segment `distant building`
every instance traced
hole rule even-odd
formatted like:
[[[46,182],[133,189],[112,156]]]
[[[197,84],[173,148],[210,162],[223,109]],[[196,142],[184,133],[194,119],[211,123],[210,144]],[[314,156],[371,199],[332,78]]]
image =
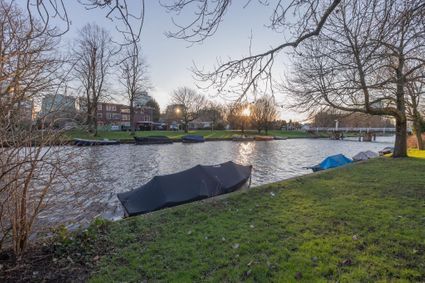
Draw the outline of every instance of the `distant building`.
[[[130,107],[126,105],[121,104],[109,103],[99,103],[97,107],[97,114],[98,126],[119,126],[123,129],[130,129]],[[135,108],[135,114],[134,125],[137,130],[151,130],[153,123],[153,108],[145,106],[139,106]]]
[[[47,95],[42,98],[41,112],[40,110],[39,116],[40,115],[59,114],[57,113],[66,114],[75,114],[77,109],[76,106],[76,98],[72,96],[62,95],[59,94],[55,95]]]
[[[53,95],[45,95],[42,99],[41,109],[36,117],[43,123],[52,123],[56,126],[61,127],[65,126],[70,123],[73,123],[75,118],[77,114],[77,101],[76,97],[66,95],[57,94]]]
[[[32,124],[35,118],[34,103],[32,100],[26,100],[20,102],[17,107],[19,109],[20,121],[26,124]]]

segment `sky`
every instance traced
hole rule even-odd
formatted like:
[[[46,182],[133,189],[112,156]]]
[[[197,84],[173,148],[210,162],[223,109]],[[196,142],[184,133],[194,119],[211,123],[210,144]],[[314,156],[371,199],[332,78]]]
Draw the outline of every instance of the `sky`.
[[[194,64],[209,71],[213,68],[217,58],[238,58],[248,54],[250,39],[252,33],[252,51],[263,51],[284,41],[284,35],[272,31],[265,27],[271,15],[271,7],[261,6],[254,1],[249,5],[244,7],[247,1],[233,1],[218,30],[214,36],[199,44],[191,45],[185,41],[166,37],[165,32],[177,30],[172,21],[173,15],[177,22],[183,22],[193,19],[193,11],[176,16],[167,12],[165,8],[160,5],[158,0],[145,0],[145,17],[141,37],[142,52],[149,66],[150,79],[153,87],[149,94],[156,99],[163,110],[169,104],[172,91],[180,86],[196,87],[196,82],[190,69]],[[66,0],[65,3],[71,23],[70,29],[63,37],[62,43],[65,47],[78,37],[78,32],[86,23],[96,23],[110,31],[115,40],[120,40],[121,35],[115,31],[114,24],[105,18],[105,11],[99,10],[87,10],[75,0],[74,1]],[[275,62],[275,79],[282,77],[288,66],[288,57],[282,54]],[[304,115],[279,108],[281,119],[303,120]],[[223,102],[227,101],[222,98],[218,98],[214,89],[200,91],[208,97]],[[284,94],[275,94],[278,104],[285,104]],[[118,89],[115,78],[112,82],[113,88]],[[24,4],[27,0],[17,0],[19,4]],[[117,102],[126,103],[121,99],[116,97]]]

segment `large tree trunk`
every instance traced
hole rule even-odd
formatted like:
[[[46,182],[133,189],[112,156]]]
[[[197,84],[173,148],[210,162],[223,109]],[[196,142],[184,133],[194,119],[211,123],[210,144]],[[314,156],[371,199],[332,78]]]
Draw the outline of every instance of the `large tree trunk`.
[[[394,158],[403,157],[407,157],[407,127],[406,110],[405,91],[404,93],[405,81],[402,72],[404,64],[404,57],[401,56],[399,59],[399,65],[396,71],[397,83],[396,98],[397,111],[398,109],[399,113],[396,117],[396,135],[394,151],[393,156]]]
[[[93,119],[94,135],[95,136],[99,135],[98,134],[98,129],[97,125],[98,127],[97,112],[97,107],[98,103],[96,103],[96,107],[94,108]]]
[[[406,119],[402,119],[398,118],[396,120],[396,133],[395,146],[393,156],[394,158],[403,157],[407,157],[407,123]]]
[[[183,132],[188,133],[188,126],[189,122],[186,118],[184,121],[184,126],[183,124],[184,130],[185,131]]]
[[[88,127],[89,133],[94,134],[96,134],[95,128],[94,119],[93,109],[90,109],[88,112],[88,118],[87,116],[88,123]]]
[[[134,137],[135,133],[135,118],[134,103],[132,99],[130,102],[130,119],[131,135],[133,135]]]

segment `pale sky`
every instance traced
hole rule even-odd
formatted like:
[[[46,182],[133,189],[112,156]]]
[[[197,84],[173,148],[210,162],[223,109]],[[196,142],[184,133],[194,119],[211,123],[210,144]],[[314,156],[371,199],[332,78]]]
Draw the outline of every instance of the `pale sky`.
[[[145,20],[141,37],[142,51],[150,67],[150,78],[154,89],[148,93],[157,100],[163,110],[169,102],[170,95],[173,90],[181,86],[195,87],[195,81],[189,68],[195,64],[211,71],[217,57],[225,58],[229,57],[236,58],[247,55],[251,33],[253,37],[252,46],[253,51],[263,51],[271,46],[275,46],[284,40],[284,35],[272,31],[265,27],[271,15],[271,8],[258,5],[255,0],[245,8],[243,7],[247,1],[234,1],[215,35],[202,43],[191,46],[188,42],[175,39],[167,38],[164,33],[175,29],[171,19],[173,15],[166,12],[165,8],[161,7],[158,0],[146,0]],[[104,17],[104,11],[98,10],[87,10],[75,1],[66,0],[67,10],[72,23],[69,32],[65,34],[62,44],[66,45],[76,38],[79,30],[87,23],[94,22],[111,32],[115,39],[119,40],[121,35],[115,31],[114,25]],[[283,54],[275,61],[275,79],[282,77],[287,60],[287,56]],[[286,119],[300,120],[304,115],[281,109],[281,118]],[[174,18],[179,22],[191,19],[194,13],[188,13]],[[278,103],[283,104],[286,98],[281,94],[275,94]],[[209,97],[214,96],[215,92],[212,88],[209,92],[201,91]],[[18,0],[17,3],[26,3],[26,0]],[[119,87],[112,82],[115,88]]]

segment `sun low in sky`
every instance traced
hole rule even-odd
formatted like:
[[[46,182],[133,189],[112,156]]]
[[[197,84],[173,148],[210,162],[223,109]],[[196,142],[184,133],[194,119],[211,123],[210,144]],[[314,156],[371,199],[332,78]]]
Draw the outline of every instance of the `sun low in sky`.
[[[268,22],[272,12],[270,7],[254,3],[247,5],[242,1],[233,3],[216,33],[211,37],[200,43],[192,45],[182,40],[168,38],[164,33],[177,30],[173,23],[173,19],[177,22],[183,23],[193,19],[194,14],[189,12],[175,17],[166,11],[164,7],[160,6],[159,1],[145,1],[145,16],[141,38],[142,52],[149,66],[151,83],[154,88],[148,93],[156,99],[163,110],[170,102],[170,95],[176,88],[184,86],[195,88],[200,83],[194,79],[191,69],[194,65],[202,69],[211,70],[217,65],[217,59],[226,60],[230,57],[234,59],[249,55],[250,49],[252,53],[263,51],[279,44],[282,39],[282,35],[274,32],[263,25]],[[78,32],[85,24],[94,22],[108,30],[114,38],[119,39],[122,35],[115,30],[114,25],[97,10],[87,10],[81,5],[76,2],[69,5],[69,17],[72,21],[69,32],[65,34],[63,44],[70,44],[78,36]],[[221,95],[221,97],[213,87],[206,90],[198,90],[210,98],[222,102],[231,102],[232,98]],[[285,70],[285,56],[281,56],[283,62],[276,62],[276,78],[281,77]],[[302,119],[302,115],[292,112],[282,111],[281,118],[286,119]],[[277,101],[281,104],[286,99],[282,96],[277,95]],[[116,97],[117,102],[126,103],[121,101]]]

